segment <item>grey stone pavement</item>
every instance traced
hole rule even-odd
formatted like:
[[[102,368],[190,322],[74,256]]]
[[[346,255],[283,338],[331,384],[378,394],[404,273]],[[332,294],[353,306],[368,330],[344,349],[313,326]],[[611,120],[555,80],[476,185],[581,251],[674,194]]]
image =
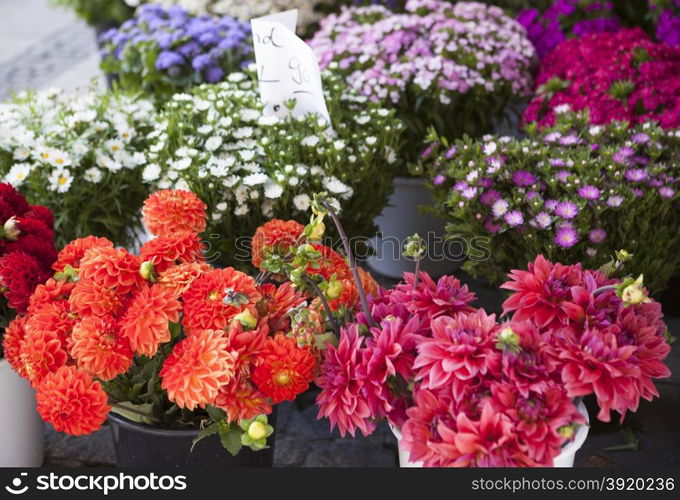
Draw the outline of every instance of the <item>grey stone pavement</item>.
[[[94,32],[67,11],[48,9],[47,0],[0,0],[0,99],[4,99],[14,91],[58,87],[71,91],[88,86],[93,79],[104,85],[99,69]],[[674,345],[668,362],[673,372],[672,377],[657,384],[662,397],[650,403],[643,402],[638,412],[628,417],[623,426],[595,424],[585,445],[577,457],[577,466],[622,466],[651,467],[680,465],[680,427],[677,422],[680,411],[680,341]],[[396,440],[384,423],[370,438],[342,438],[336,433],[330,434],[328,421],[317,421],[315,407],[284,402],[280,407],[276,435],[275,466],[394,467],[397,463]],[[110,428],[106,427],[91,436],[77,438],[61,434],[46,426],[46,466],[89,467],[116,466],[116,461]],[[501,298],[497,292],[478,284],[473,286],[480,298],[478,305],[493,311],[499,311]],[[607,451],[608,447],[619,446],[627,442],[621,429],[630,430],[638,441],[637,451]],[[669,318],[669,326],[676,337],[680,337],[680,318]],[[595,414],[591,407],[591,422]]]

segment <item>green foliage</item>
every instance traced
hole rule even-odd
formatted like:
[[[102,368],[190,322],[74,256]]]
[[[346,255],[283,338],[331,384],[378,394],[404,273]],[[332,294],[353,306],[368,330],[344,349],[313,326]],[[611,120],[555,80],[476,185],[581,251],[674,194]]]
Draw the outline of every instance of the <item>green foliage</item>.
[[[78,16],[85,20],[88,24],[93,25],[120,24],[133,16],[134,9],[127,4],[124,0],[50,0],[51,5],[74,10]]]

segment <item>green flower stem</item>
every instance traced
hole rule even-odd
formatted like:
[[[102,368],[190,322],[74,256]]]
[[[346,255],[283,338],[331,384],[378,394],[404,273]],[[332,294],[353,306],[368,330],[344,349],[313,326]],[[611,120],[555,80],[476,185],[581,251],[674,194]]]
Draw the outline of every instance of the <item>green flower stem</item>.
[[[304,275],[305,282],[313,289],[315,293],[320,299],[324,307],[330,323],[334,332],[339,340],[340,336],[340,331],[339,326],[335,317],[332,312],[330,306],[323,293],[319,288],[317,284],[308,276]]]
[[[109,400],[109,405],[113,408],[121,410],[121,411],[133,413],[139,416],[153,421],[159,424],[160,420],[153,415],[125,406],[123,406],[114,401]]]
[[[370,312],[367,297],[357,270],[355,261],[350,247],[349,240],[339,219],[333,208],[326,201],[322,202],[322,206],[326,209],[333,220],[341,239],[349,264],[360,298],[363,310],[366,316],[368,322],[371,327],[377,326]]]

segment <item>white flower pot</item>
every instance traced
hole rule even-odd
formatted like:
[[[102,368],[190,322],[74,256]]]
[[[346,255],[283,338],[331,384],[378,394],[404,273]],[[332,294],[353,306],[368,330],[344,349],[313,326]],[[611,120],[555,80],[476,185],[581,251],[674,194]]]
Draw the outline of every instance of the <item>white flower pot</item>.
[[[576,453],[583,445],[589,433],[589,418],[588,413],[583,403],[580,403],[578,407],[579,412],[585,417],[586,425],[581,426],[577,431],[574,440],[566,445],[558,456],[555,457],[553,467],[558,468],[573,468]],[[399,450],[399,462],[401,468],[423,468],[422,462],[413,462],[409,461],[409,452],[402,448],[402,436],[400,430],[390,424],[390,428],[398,440]]]
[[[426,186],[427,181],[421,178],[405,178],[399,177],[394,180],[394,191],[390,198],[389,204],[375,221],[380,233],[371,241],[376,256],[368,258],[368,264],[372,270],[384,276],[400,279],[404,272],[414,272],[415,262],[402,256],[403,244],[408,237],[416,233],[429,243],[427,255],[421,262],[421,270],[427,272],[434,278],[449,274],[457,270],[464,259],[467,251],[460,242],[450,242],[446,252],[444,242],[446,221],[434,215],[420,213],[419,206],[434,206],[434,201]]]
[[[38,467],[42,465],[44,457],[43,423],[36,410],[35,394],[29,383],[16,374],[5,359],[0,359],[0,434],[0,467]]]

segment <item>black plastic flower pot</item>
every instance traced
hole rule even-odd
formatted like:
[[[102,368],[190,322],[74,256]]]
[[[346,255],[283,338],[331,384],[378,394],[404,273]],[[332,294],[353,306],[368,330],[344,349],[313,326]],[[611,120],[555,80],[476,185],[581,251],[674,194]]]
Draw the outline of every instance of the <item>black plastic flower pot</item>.
[[[115,451],[119,467],[140,467],[177,468],[209,466],[214,467],[272,467],[274,454],[274,435],[268,440],[270,448],[256,452],[244,447],[238,455],[232,456],[221,444],[217,435],[209,436],[198,443],[191,452],[192,441],[198,434],[199,430],[180,430],[164,429],[133,422],[117,414],[110,413],[108,419],[112,429]],[[273,426],[276,421],[276,407],[268,419]]]

